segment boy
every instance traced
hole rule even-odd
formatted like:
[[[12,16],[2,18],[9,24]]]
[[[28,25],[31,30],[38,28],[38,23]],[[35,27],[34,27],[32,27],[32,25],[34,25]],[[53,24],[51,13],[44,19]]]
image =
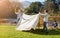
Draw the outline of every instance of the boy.
[[[58,24],[56,20],[55,20],[52,25],[56,30],[58,26]]]
[[[47,9],[44,13],[45,14],[41,14],[40,12],[40,15],[44,16],[43,21],[44,21],[44,25],[43,29],[47,31],[45,32],[48,32],[47,23],[48,23],[49,13]]]

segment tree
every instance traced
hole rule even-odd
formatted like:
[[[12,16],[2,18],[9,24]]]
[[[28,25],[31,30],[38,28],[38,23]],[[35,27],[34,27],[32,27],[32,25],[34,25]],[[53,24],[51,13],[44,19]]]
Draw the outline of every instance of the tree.
[[[8,17],[11,18],[16,18],[15,9],[20,8],[21,7],[21,3],[19,2],[17,1],[19,0],[9,0],[11,1],[8,0],[8,4],[9,10],[10,12]]]
[[[35,14],[39,12],[42,5],[41,2],[32,2],[30,6],[29,7],[25,9],[25,13],[30,14]]]
[[[58,0],[47,0],[45,5],[47,5],[45,7],[50,10],[52,9],[54,13],[58,13],[59,9],[59,7]]]
[[[21,4],[22,3],[18,2],[18,0],[1,0],[0,4],[1,2],[0,7],[0,18],[16,18],[15,9],[21,6]]]
[[[8,5],[10,13],[9,12],[9,17],[12,18],[16,18],[15,9],[20,8],[21,4],[22,3],[18,2],[18,0],[8,0]]]

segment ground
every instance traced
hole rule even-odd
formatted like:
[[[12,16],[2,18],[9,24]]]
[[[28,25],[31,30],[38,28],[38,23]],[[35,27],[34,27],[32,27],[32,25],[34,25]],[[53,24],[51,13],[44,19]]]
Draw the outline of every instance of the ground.
[[[36,31],[32,30],[28,32],[17,31],[16,28],[16,26],[14,25],[9,24],[11,25],[8,24],[5,24],[1,25],[0,23],[0,38],[60,38],[60,29],[56,30],[49,30],[49,33],[47,33],[44,31],[41,30],[43,29],[37,29],[35,30]]]

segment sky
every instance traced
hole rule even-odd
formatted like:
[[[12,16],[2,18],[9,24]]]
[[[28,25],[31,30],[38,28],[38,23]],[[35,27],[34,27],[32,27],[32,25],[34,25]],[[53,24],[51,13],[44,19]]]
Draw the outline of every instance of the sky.
[[[20,2],[27,1],[33,2],[37,1],[44,2],[46,0],[19,0]]]

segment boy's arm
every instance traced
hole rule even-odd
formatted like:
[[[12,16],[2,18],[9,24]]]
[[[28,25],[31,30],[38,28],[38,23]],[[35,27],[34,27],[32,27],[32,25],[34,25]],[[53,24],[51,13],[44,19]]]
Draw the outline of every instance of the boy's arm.
[[[17,14],[16,11],[15,14]]]
[[[45,16],[47,14],[43,14],[39,12],[41,14],[39,15]]]
[[[16,15],[19,14],[21,13],[15,12]]]

